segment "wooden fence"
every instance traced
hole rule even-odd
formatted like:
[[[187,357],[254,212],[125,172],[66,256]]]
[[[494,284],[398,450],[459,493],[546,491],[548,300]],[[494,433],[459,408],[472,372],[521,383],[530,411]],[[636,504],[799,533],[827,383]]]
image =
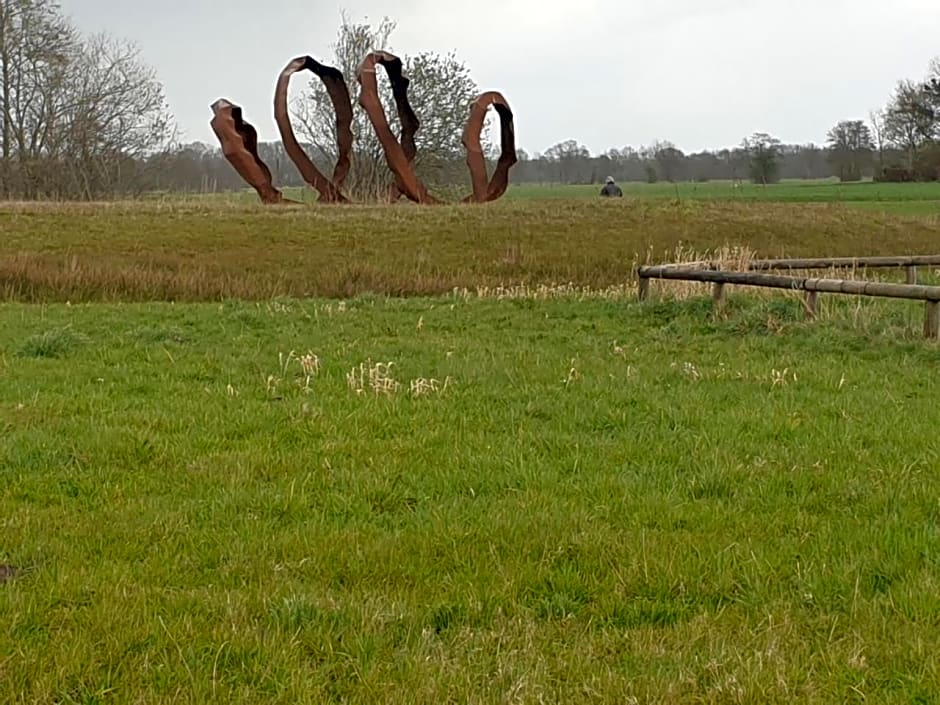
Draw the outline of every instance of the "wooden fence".
[[[805,308],[810,319],[817,316],[818,293],[833,293],[925,301],[925,315],[924,334],[928,339],[940,339],[940,286],[926,286],[913,283],[902,284],[776,275],[759,272],[787,269],[811,270],[838,267],[903,267],[914,268],[914,276],[908,275],[908,281],[916,280],[916,266],[940,264],[940,256],[920,257],[901,257],[806,259],[800,260],[756,260],[748,267],[753,271],[733,272],[711,268],[709,263],[674,264],[638,267],[639,300],[648,300],[650,279],[693,281],[713,284],[713,299],[719,307],[724,299],[726,286],[730,284],[782,289],[805,292]]]
[[[940,266],[940,255],[915,255],[909,256],[840,257],[822,258],[770,259],[752,260],[745,265],[748,271],[769,271],[831,269],[855,269],[902,268],[906,270],[908,284],[917,284],[918,268],[924,266]],[[717,270],[719,266],[712,262],[698,262],[667,264],[661,266],[673,268],[703,268]]]

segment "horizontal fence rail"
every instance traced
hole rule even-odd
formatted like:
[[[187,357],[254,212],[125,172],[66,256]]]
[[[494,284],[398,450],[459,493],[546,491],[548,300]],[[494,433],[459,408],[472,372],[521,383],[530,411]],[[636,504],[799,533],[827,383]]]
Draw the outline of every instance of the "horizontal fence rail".
[[[729,284],[782,289],[805,292],[807,313],[811,317],[816,317],[818,293],[831,293],[926,301],[924,334],[927,338],[934,339],[940,338],[940,286],[933,286],[787,276],[749,272],[735,272],[711,269],[695,269],[672,265],[638,267],[639,300],[646,300],[649,296],[649,283],[651,279],[693,281],[714,284],[713,298],[719,306],[724,298],[724,287]],[[883,260],[900,258],[868,258]]]
[[[917,284],[917,267],[928,266],[940,266],[940,255],[905,255],[897,256],[846,257],[751,260],[744,265],[748,271],[808,270],[823,269],[905,268],[907,273],[907,284]],[[722,269],[717,263],[705,261],[659,265],[675,269],[689,268]]]
[[[794,269],[801,270],[841,268],[896,268],[940,265],[940,255],[918,255],[920,256],[870,257],[844,257],[822,258],[786,259],[774,259],[754,260],[749,267],[753,271]]]

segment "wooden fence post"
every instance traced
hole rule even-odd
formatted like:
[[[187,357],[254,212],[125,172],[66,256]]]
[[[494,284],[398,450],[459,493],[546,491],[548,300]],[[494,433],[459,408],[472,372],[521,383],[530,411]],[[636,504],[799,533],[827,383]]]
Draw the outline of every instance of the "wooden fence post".
[[[805,307],[807,320],[816,320],[818,313],[818,292],[814,291],[805,291]]]
[[[906,283],[910,285],[916,285],[918,282],[918,269],[916,265],[910,265],[905,269],[907,270]]]
[[[639,274],[638,279],[638,297],[639,301],[645,301],[649,299],[650,279]]]
[[[936,339],[940,338],[940,301],[935,301],[927,300],[925,306],[925,321],[924,334],[927,339]]]
[[[712,297],[715,311],[720,311],[724,304],[725,300],[725,290],[726,286],[725,283],[719,282],[714,283]]]

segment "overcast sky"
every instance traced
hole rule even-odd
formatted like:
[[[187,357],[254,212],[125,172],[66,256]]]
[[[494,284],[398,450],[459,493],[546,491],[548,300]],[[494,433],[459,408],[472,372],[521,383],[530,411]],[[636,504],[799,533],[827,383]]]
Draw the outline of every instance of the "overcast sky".
[[[342,3],[313,0],[60,0],[65,13],[85,32],[103,31],[138,43],[144,59],[156,69],[185,140],[212,141],[209,105],[220,96],[242,105],[264,141],[278,139],[271,106],[275,77],[291,57],[306,54],[327,60],[343,6],[355,20],[388,16],[399,24],[390,42],[400,56],[424,51],[455,52],[468,66],[481,89],[503,91],[515,111],[518,145],[535,153],[565,139],[576,139],[594,152],[668,139],[686,151],[735,145],[753,131],[767,131],[790,143],[823,142],[828,128],[840,119],[862,118],[885,103],[899,78],[922,79],[931,58],[940,55],[940,0],[566,0],[366,0]]]

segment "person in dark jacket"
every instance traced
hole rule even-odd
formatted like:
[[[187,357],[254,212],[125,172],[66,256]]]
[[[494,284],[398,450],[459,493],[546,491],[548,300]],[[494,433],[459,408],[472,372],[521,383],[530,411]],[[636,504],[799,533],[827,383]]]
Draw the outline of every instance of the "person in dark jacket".
[[[622,197],[623,193],[620,187],[616,184],[614,178],[609,176],[607,177],[605,185],[600,192],[600,196],[605,197]]]

